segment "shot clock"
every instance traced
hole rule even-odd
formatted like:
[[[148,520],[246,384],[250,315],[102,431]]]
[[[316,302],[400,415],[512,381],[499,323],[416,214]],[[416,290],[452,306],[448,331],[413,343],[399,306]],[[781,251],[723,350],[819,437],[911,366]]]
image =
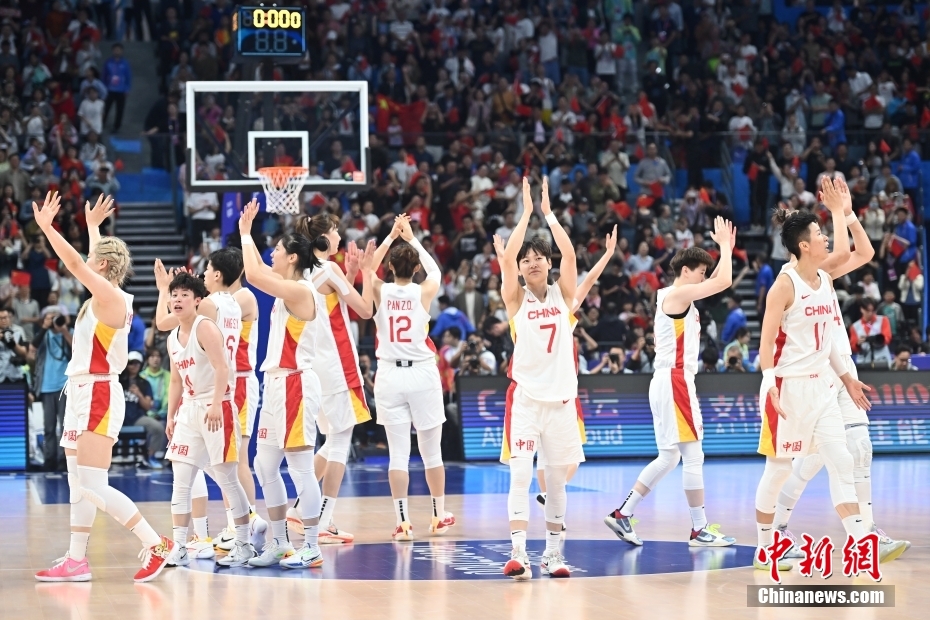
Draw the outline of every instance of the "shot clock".
[[[257,60],[265,58],[285,59],[289,58],[298,59],[303,56],[307,49],[306,32],[306,16],[304,7],[279,7],[278,6],[240,6],[233,16],[232,31],[238,57]]]

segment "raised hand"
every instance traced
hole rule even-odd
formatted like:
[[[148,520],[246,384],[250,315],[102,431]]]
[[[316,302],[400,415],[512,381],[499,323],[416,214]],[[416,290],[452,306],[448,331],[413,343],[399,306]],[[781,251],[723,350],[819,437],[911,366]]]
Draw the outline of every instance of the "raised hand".
[[[407,242],[411,242],[414,238],[414,237],[410,223],[409,216],[405,214],[401,214],[396,218],[400,225],[400,229],[399,234],[402,239]]]
[[[523,211],[520,218],[529,221],[533,211],[533,204],[530,191],[529,178],[524,176],[523,181],[523,194],[522,198],[523,204]]]
[[[497,234],[493,234],[493,245],[496,255],[499,259],[503,258],[505,250],[505,245],[503,240],[501,236]]]
[[[85,217],[88,226],[99,227],[115,210],[113,206],[114,202],[112,196],[100,194],[97,199],[96,203],[92,208],[89,201],[85,201]]]
[[[359,263],[360,251],[356,243],[349,240],[346,244],[345,265],[347,274],[352,273],[356,273],[359,269]]]
[[[607,235],[605,241],[605,254],[608,256],[613,256],[615,252],[617,243],[618,228],[617,225],[614,225],[612,232]]]
[[[376,249],[376,244],[374,240],[369,240],[364,251],[358,254],[358,264],[363,273],[372,271],[373,265],[373,260]]]
[[[834,180],[834,187],[844,207],[844,213],[848,215],[853,213],[852,206],[852,197],[847,183],[844,179],[838,178]]]
[[[154,265],[154,272],[156,283],[156,287],[159,292],[167,292],[169,286],[173,278],[173,277],[167,270],[160,259],[156,259]]]
[[[243,207],[239,222],[239,231],[242,236],[250,234],[254,220],[259,210],[258,204],[257,200],[253,198],[250,202]]]
[[[549,196],[549,187],[548,185],[549,177],[544,175],[542,185],[541,210],[544,216],[545,217],[552,213],[551,208]]]
[[[34,217],[41,230],[46,233],[50,230],[60,207],[60,196],[57,191],[54,192],[50,191],[47,194],[42,207],[40,208],[35,201],[33,203]]]
[[[821,193],[824,204],[831,213],[844,210],[844,202],[833,180],[825,176],[822,181],[822,188]]]
[[[731,232],[727,225],[729,223],[724,218],[717,216],[714,221],[714,230],[710,235],[713,241],[718,244],[718,246],[723,247],[728,246],[731,238]]]
[[[737,231],[735,225],[731,222],[728,221],[728,224],[730,232],[730,245],[731,249],[735,249],[736,245]]]

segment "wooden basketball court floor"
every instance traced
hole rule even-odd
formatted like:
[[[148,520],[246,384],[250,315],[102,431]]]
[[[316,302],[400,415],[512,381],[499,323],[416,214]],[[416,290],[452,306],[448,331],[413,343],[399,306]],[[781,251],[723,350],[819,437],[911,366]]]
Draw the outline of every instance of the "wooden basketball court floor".
[[[536,560],[533,580],[516,584],[499,573],[510,547],[506,508],[508,470],[498,464],[449,464],[446,507],[456,514],[457,524],[446,537],[428,537],[428,495],[421,468],[411,467],[411,506],[416,543],[390,543],[394,520],[387,482],[386,460],[350,465],[336,511],[338,527],[356,534],[355,545],[324,546],[324,568],[303,571],[216,569],[212,560],[195,560],[190,568],[167,568],[156,581],[138,586],[132,582],[140,546],[136,538],[99,512],[87,551],[95,581],[82,584],[38,584],[32,576],[66,551],[68,540],[67,480],[63,475],[0,476],[0,619],[111,620],[310,618],[404,620],[418,616],[427,619],[602,620],[606,618],[686,618],[693,620],[743,618],[923,619],[930,606],[930,456],[877,456],[872,469],[876,520],[890,535],[911,540],[914,546],[900,559],[883,566],[883,585],[895,585],[895,608],[747,608],[747,585],[769,585],[768,574],[749,567],[755,542],[754,493],[763,465],[762,458],[709,459],[705,467],[708,519],[739,540],[736,548],[690,550],[684,541],[690,527],[679,468],[639,505],[637,531],[647,544],[637,549],[618,540],[602,523],[603,516],[618,505],[646,461],[595,461],[584,464],[570,485],[565,556],[575,570],[569,580],[540,577]],[[112,484],[130,495],[157,530],[170,536],[171,474],[113,470]],[[791,530],[842,540],[842,527],[830,504],[826,475],[823,471],[810,485],[794,514]],[[783,575],[785,584],[839,585],[870,584],[868,578],[845,578],[837,567],[831,580],[803,578],[794,571]],[[533,503],[528,547],[532,558],[544,551],[542,510]],[[217,488],[211,486],[211,535],[223,526],[224,515]],[[841,567],[841,551],[834,551],[834,566]]]

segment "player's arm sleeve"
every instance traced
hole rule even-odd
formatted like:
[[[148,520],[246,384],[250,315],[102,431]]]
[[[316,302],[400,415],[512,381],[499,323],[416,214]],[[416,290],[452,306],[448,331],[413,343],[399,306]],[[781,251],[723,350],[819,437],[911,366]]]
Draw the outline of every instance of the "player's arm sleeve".
[[[426,279],[436,281],[437,283],[441,281],[441,271],[439,266],[430,254],[423,247],[415,236],[410,243],[418,253],[418,256],[426,274]]]
[[[831,367],[839,378],[842,380],[844,376],[848,374],[848,370],[847,370],[841,354],[838,349],[835,341],[831,343],[830,357],[829,358]]]

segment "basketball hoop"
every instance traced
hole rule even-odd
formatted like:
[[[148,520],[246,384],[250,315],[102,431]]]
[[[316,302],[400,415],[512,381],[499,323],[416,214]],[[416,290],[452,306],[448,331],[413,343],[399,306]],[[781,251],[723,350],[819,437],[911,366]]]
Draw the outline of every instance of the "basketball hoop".
[[[299,195],[308,175],[308,169],[303,167],[265,167],[257,170],[266,196],[266,209],[268,213],[298,214],[301,210]]]

